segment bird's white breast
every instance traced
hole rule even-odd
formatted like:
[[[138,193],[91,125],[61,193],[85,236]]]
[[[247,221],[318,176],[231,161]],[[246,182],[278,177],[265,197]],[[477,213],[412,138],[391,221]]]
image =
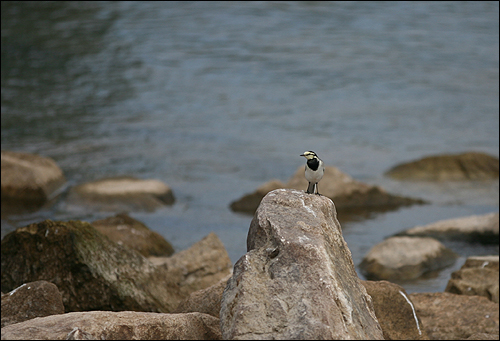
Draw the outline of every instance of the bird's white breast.
[[[310,169],[306,167],[305,174],[305,178],[310,182],[319,182],[323,176],[324,172],[324,168],[321,164],[317,171],[313,171]]]

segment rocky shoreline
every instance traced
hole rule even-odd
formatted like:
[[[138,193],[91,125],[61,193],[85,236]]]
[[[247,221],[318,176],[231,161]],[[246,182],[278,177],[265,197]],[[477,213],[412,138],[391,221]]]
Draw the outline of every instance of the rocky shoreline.
[[[169,242],[125,213],[90,223],[79,221],[44,221],[19,228],[3,237],[1,251],[2,320],[1,339],[357,339],[498,339],[499,321],[498,296],[499,256],[469,257],[461,269],[453,273],[444,293],[407,293],[402,287],[386,280],[413,278],[455,262],[456,255],[439,242],[456,238],[470,242],[498,242],[498,213],[448,220],[406,230],[376,245],[366,256],[361,267],[374,280],[362,281],[358,277],[337,216],[337,201],[344,204],[353,200],[341,200],[339,184],[333,179],[324,183],[325,196],[310,195],[293,188],[283,189],[279,183],[269,184],[250,200],[259,201],[247,236],[247,253],[233,266],[221,241],[213,232],[186,250],[175,253]],[[174,197],[169,186],[133,178],[117,178],[106,181],[104,193],[101,181],[80,191],[72,189],[72,205],[126,207],[143,210],[173,203]],[[63,173],[45,166],[40,171],[35,161],[30,177],[41,186],[38,202],[47,202],[64,182],[64,177],[54,182],[54,175]],[[16,155],[2,153],[2,198],[23,193],[15,185],[16,176],[9,176],[4,184],[4,169],[19,172],[30,167],[28,156],[22,155],[21,161],[13,161]],[[366,204],[385,191],[370,188],[331,169],[329,174],[337,174],[357,200]],[[394,202],[387,196],[380,203]]]
[[[496,297],[494,285],[485,290],[474,288],[472,297],[457,291],[463,284],[450,284],[450,293],[408,294],[398,285],[384,281],[361,281],[356,275],[350,252],[343,238],[333,202],[326,197],[306,194],[298,190],[274,190],[264,198],[251,224],[247,241],[249,252],[237,262],[232,273],[231,264],[223,246],[213,233],[189,249],[167,257],[146,257],[98,232],[91,224],[80,222],[44,222],[17,229],[2,240],[2,291],[9,292],[2,295],[2,339],[91,339],[95,338],[152,339],[258,339],[281,338],[293,339],[342,338],[380,339],[464,339],[478,335],[492,339],[498,336],[498,256],[474,261],[463,269],[488,270],[496,279]],[[453,317],[468,313],[469,319],[458,326],[450,316],[450,311],[436,308],[436,302],[453,307]],[[453,281],[465,276],[456,275]]]

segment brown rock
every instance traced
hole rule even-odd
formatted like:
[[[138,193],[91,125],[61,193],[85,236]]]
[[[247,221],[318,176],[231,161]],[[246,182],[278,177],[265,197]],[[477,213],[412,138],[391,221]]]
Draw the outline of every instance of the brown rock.
[[[488,334],[494,336],[498,339],[499,327],[499,305],[490,301],[486,297],[457,295],[449,293],[414,293],[409,295],[416,309],[416,312],[423,322],[423,326],[431,339],[438,340],[464,340],[478,333]]]
[[[484,244],[499,244],[499,213],[491,213],[483,215],[474,215],[466,217],[442,220],[423,226],[416,226],[398,234],[400,236],[426,236],[435,238],[441,240],[459,240],[471,242],[480,242]]]
[[[473,334],[467,338],[465,339],[468,340],[499,340],[499,335],[497,334],[478,333],[477,333],[475,333]]]
[[[158,180],[143,180],[132,177],[124,176],[104,179],[87,183],[71,188],[67,200],[69,205],[83,206],[93,210],[106,211],[153,211],[158,208],[173,204],[175,200],[172,191],[169,186]]]
[[[70,339],[79,340],[200,340],[219,340],[221,336],[219,326],[219,319],[209,315],[200,313],[170,314],[135,312],[128,311],[118,312],[93,311],[91,312],[76,312],[39,318],[8,326],[1,329],[1,338],[12,340],[31,340],[35,339],[62,340]]]
[[[453,264],[458,256],[452,251],[436,240],[432,238],[406,237],[391,237],[374,246],[363,259],[359,267],[369,279],[400,280],[408,280],[417,278],[425,273],[443,268]]]
[[[116,216],[92,222],[92,225],[100,232],[105,235],[113,241],[126,246],[137,251],[145,257],[154,256],[169,256],[173,254],[174,250],[171,244],[156,232],[152,231],[145,225],[141,222],[132,218],[126,214],[117,214]]]
[[[230,208],[234,211],[239,212],[245,212],[253,214],[259,205],[263,197],[269,192],[273,190],[281,188],[285,188],[285,184],[278,180],[274,179],[261,185],[255,192],[245,195],[241,198],[235,201],[230,204]]]
[[[2,215],[10,212],[15,213],[23,212],[23,209],[30,210],[37,209],[53,197],[66,181],[62,171],[57,165],[53,159],[32,154],[7,151],[1,151],[1,187],[2,209]]]
[[[159,269],[138,253],[111,241],[87,223],[78,221],[58,222],[48,220],[20,228],[6,235],[1,243],[1,279],[2,291],[9,291],[24,283],[39,280],[46,280],[56,284],[62,295],[66,312],[92,310],[124,310],[170,312],[183,298],[177,283],[164,269]]]
[[[495,256],[481,256],[469,257],[460,270],[453,272],[445,290],[447,292],[464,295],[476,295],[483,296],[498,304],[499,300],[499,255]]]
[[[485,268],[493,270],[498,272],[499,270],[499,256],[497,255],[488,255],[486,256],[472,256],[467,258],[463,266],[462,267],[463,269],[468,268]]]
[[[426,157],[419,160],[398,165],[386,172],[387,176],[397,179],[408,180],[422,180],[439,181],[462,180],[476,180],[499,179],[499,159],[488,154],[476,152],[468,152],[460,154],[438,155]]]
[[[422,328],[422,323],[414,311],[415,309],[405,290],[401,286],[385,281],[361,281],[368,293],[372,298],[374,310],[383,332],[385,340],[401,340],[405,339],[414,340],[429,340],[426,331]],[[213,316],[218,317],[221,306],[221,300],[227,281],[231,277],[229,276],[216,284],[208,288],[193,293],[179,305],[174,312],[178,313],[195,312],[205,313]]]
[[[233,275],[229,281],[223,295],[220,314],[223,339],[382,339],[382,332],[375,316],[370,297],[358,279],[349,249],[343,238],[333,202],[324,196],[310,195],[302,191],[278,189],[267,194],[263,199],[251,224],[247,240],[247,252],[235,265]]]
[[[320,194],[328,197],[334,201],[338,210],[350,210],[360,208],[366,208],[379,209],[391,207],[408,206],[414,204],[423,204],[424,200],[396,196],[388,193],[380,187],[366,184],[356,180],[350,176],[342,172],[337,167],[327,166],[325,169],[325,175],[319,184],[321,189]],[[287,188],[292,188],[300,190],[306,189],[308,183],[304,175],[304,167],[300,166],[286,185]]]
[[[1,327],[21,322],[38,317],[60,314],[64,314],[64,307],[61,295],[56,285],[45,281],[37,281],[24,284],[1,297]]]
[[[324,176],[319,185],[320,193],[334,201],[338,210],[347,213],[356,213],[363,214],[369,211],[383,211],[392,209],[402,206],[407,206],[415,204],[425,204],[423,200],[398,196],[390,194],[378,186],[369,185],[356,180],[341,171],[336,167],[326,166]],[[304,167],[300,166],[288,182],[284,184],[277,180],[271,181],[258,188],[254,193],[244,196],[231,204],[231,210],[254,213],[263,197],[269,192],[278,188],[290,188],[304,191],[307,187],[308,183],[304,175]]]
[[[228,281],[231,276],[229,275],[221,280],[217,283],[205,289],[199,290],[190,294],[190,296],[180,303],[178,307],[173,312],[177,313],[198,312],[208,314],[218,318],[220,313],[222,295]]]
[[[417,315],[413,304],[409,298],[405,290],[401,286],[385,281],[361,281],[368,293],[372,298],[375,313],[383,332],[384,339],[389,340],[428,340],[429,338],[422,325],[421,321]]]
[[[167,269],[169,274],[180,287],[180,291],[183,298],[198,290],[204,289],[218,282],[223,278],[231,274],[232,268],[232,263],[223,244],[214,232],[212,232],[201,240],[190,247],[177,253],[170,257],[149,257],[150,261],[157,266]]]

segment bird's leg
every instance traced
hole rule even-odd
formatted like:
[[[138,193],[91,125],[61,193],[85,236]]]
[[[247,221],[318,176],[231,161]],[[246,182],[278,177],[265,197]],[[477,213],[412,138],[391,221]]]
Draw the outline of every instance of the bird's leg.
[[[316,195],[321,195],[319,192],[319,190],[318,183],[315,184],[316,188]]]
[[[314,192],[314,184],[310,182],[309,183],[306,193],[311,194],[315,193]]]

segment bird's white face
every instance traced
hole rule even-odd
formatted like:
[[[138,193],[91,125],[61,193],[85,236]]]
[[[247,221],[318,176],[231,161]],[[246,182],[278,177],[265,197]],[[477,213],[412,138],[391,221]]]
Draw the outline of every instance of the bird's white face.
[[[305,152],[300,156],[304,156],[304,157],[309,160],[315,158],[316,156],[317,155],[313,152],[311,151],[307,151]]]

